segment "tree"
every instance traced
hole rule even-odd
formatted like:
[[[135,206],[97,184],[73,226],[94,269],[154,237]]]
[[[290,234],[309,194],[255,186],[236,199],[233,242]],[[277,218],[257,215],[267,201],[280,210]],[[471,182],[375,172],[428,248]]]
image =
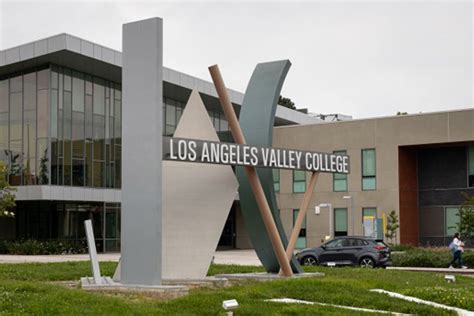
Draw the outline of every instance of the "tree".
[[[387,218],[386,230],[385,237],[390,240],[392,244],[396,241],[396,234],[397,230],[400,226],[398,217],[394,209],[389,214]]]
[[[280,94],[279,99],[277,104],[291,109],[296,110],[295,103],[289,98],[282,97]]]
[[[403,115],[407,115],[409,113],[405,112],[402,112],[398,111],[396,115],[399,116]]]
[[[464,239],[472,240],[474,236],[474,197],[464,192],[461,193],[465,200],[459,210],[459,220],[456,226],[458,231]]]
[[[7,177],[7,168],[4,163],[0,161],[0,217],[14,217],[15,201],[15,195],[12,193],[16,190],[10,186]]]

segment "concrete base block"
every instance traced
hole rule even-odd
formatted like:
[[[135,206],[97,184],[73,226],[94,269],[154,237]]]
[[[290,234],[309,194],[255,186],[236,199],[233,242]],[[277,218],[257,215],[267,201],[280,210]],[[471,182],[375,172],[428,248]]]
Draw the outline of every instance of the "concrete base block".
[[[186,286],[192,289],[201,287],[214,288],[222,288],[227,287],[231,285],[228,279],[224,278],[214,277],[207,277],[202,279],[163,279],[162,282],[163,285],[181,285]]]
[[[102,284],[95,284],[93,277],[83,277],[81,280],[81,288],[88,291],[107,292],[129,294],[138,294],[164,300],[169,300],[178,298],[189,294],[189,289],[187,286],[179,285],[161,285],[157,286],[137,285],[123,284],[115,282],[109,277],[102,277]]]
[[[315,272],[313,273],[305,273],[295,274],[291,277],[287,277],[281,276],[276,273],[271,273],[261,272],[259,273],[247,273],[225,274],[219,274],[214,277],[219,278],[225,278],[231,281],[264,281],[283,280],[294,279],[314,277],[323,277],[324,273]]]

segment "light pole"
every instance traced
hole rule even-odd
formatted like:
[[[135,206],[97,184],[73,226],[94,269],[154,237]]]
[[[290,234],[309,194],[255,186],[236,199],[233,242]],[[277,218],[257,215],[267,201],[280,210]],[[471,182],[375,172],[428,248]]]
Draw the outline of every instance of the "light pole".
[[[355,216],[354,209],[354,200],[352,196],[348,195],[344,196],[343,195],[343,199],[348,200],[350,200],[351,206],[351,219],[352,231],[352,235],[355,235],[354,226],[354,220]]]
[[[329,236],[331,240],[333,233],[333,211],[332,204],[330,203],[322,203],[315,207],[318,208],[328,208],[329,212]]]

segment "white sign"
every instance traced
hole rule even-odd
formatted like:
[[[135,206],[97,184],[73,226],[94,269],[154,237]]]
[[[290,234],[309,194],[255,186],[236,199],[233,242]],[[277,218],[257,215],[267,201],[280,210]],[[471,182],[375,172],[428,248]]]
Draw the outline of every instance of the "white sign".
[[[271,168],[290,169],[347,174],[349,173],[349,157],[345,155],[304,151],[289,149],[272,148],[246,145],[240,145],[232,143],[216,142],[176,138],[164,137],[163,142],[163,160],[184,161],[202,163],[234,165]]]

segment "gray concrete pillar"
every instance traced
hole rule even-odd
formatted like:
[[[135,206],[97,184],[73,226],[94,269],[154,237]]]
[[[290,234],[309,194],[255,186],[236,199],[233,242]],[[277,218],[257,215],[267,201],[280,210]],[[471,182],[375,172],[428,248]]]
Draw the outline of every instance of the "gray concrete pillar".
[[[162,19],[154,18],[123,25],[122,84],[123,97],[122,134],[123,139],[122,162],[122,183],[121,282],[125,284],[156,285],[161,285],[162,249],[162,98],[163,90],[162,75],[163,71],[162,60],[162,38],[163,32]]]

